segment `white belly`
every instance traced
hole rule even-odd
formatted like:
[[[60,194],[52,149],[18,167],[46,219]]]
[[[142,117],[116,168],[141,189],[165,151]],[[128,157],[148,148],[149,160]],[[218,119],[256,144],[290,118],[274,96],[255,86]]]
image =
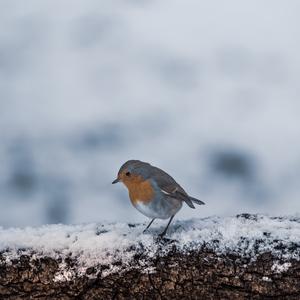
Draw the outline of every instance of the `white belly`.
[[[133,203],[136,209],[146,216],[153,219],[153,218],[166,219],[167,219],[174,215],[179,211],[182,206],[182,202],[180,200],[171,198],[167,200],[152,201],[149,203],[145,203],[142,201],[137,201]]]
[[[153,219],[154,218],[159,218],[164,219],[169,218],[169,215],[166,215],[164,214],[160,211],[158,212],[153,209],[152,205],[148,204],[144,204],[143,202],[139,201],[137,201],[134,205],[136,209],[144,215],[148,217]]]

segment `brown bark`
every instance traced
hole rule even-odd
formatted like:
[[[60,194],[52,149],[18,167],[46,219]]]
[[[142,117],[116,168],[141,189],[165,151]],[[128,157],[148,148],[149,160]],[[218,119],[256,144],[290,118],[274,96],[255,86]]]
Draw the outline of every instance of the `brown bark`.
[[[155,258],[149,259],[149,265],[153,265],[154,269],[152,272],[144,272],[145,268],[140,264],[143,253],[137,253],[131,269],[126,268],[121,272],[102,277],[103,273],[108,266],[101,265],[96,268],[88,268],[86,276],[77,276],[69,281],[54,281],[62,261],[47,257],[39,258],[33,258],[29,255],[22,255],[11,263],[6,263],[3,254],[0,258],[0,299],[270,299],[300,299],[300,261],[290,260],[287,268],[279,269],[273,266],[284,264],[270,253],[263,253],[254,260],[236,255],[221,255],[205,248],[183,254],[175,248],[165,257],[158,252]],[[76,259],[67,259],[63,262],[70,268],[76,267]]]

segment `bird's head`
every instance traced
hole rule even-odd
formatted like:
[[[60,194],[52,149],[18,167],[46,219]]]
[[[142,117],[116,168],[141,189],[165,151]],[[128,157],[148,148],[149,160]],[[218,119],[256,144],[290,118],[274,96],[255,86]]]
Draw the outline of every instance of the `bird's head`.
[[[149,177],[149,170],[150,164],[137,160],[130,160],[128,161],[122,165],[118,173],[117,178],[111,183],[114,184],[120,182],[122,182],[127,186],[134,182],[147,180]]]

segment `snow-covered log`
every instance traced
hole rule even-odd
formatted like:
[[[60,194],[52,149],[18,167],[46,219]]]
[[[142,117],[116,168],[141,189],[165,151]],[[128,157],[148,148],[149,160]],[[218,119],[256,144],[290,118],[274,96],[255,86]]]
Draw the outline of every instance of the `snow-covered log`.
[[[52,225],[39,228],[9,229],[0,229],[0,299],[113,299],[255,299],[264,299],[268,297],[274,297],[282,299],[300,299],[300,216],[278,217],[244,214],[233,217],[215,217],[174,222],[166,239],[159,241],[155,238],[162,229],[163,224],[159,222],[146,234],[142,234],[145,224],[93,224],[69,226],[65,225]]]

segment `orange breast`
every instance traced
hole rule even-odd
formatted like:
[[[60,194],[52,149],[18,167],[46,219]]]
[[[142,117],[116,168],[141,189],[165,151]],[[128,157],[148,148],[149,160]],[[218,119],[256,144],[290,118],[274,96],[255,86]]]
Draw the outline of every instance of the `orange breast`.
[[[147,203],[152,200],[154,195],[154,191],[149,180],[144,181],[140,176],[135,176],[133,179],[133,177],[128,180],[124,181],[124,183],[127,187],[129,191],[129,196],[131,201],[134,205],[139,201],[140,201],[146,204]]]

